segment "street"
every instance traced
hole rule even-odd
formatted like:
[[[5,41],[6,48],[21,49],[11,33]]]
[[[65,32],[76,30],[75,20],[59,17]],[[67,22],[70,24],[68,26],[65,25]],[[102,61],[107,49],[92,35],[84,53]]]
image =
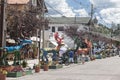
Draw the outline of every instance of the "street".
[[[120,57],[116,56],[115,57],[111,57],[103,59],[97,59],[93,61],[86,62],[85,64],[72,64],[68,66],[64,66],[63,68],[52,70],[49,69],[49,71],[44,71],[41,69],[40,73],[34,73],[31,75],[27,75],[22,77],[16,78],[7,78],[7,80],[120,80]]]

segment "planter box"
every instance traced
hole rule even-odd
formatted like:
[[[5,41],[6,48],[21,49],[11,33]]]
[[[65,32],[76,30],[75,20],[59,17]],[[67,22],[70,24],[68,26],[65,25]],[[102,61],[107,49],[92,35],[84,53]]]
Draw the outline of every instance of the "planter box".
[[[89,57],[85,57],[85,61],[88,62],[89,61]]]
[[[23,72],[8,72],[7,77],[21,77],[23,74]]]
[[[61,64],[57,65],[53,66],[55,65],[51,66],[49,66],[49,69],[58,69],[63,67],[63,65],[59,65]]]
[[[96,59],[102,59],[102,56],[100,55],[96,55]]]
[[[32,70],[26,70],[25,73],[27,75],[31,75],[32,74]]]
[[[49,66],[49,69],[58,69],[63,67],[64,66],[60,64],[58,65],[53,65]],[[43,65],[42,64],[41,69],[43,69]]]

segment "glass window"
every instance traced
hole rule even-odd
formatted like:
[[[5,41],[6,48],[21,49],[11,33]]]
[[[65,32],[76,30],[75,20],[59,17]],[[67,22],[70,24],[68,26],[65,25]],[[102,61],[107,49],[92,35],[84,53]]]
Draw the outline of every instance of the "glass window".
[[[52,32],[55,32],[55,27],[53,25],[52,30]]]
[[[58,31],[64,31],[64,27],[62,26],[63,27],[58,27]]]

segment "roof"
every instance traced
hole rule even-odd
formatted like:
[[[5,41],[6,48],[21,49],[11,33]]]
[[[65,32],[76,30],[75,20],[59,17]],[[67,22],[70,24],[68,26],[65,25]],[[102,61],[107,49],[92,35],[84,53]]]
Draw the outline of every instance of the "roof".
[[[26,4],[30,1],[28,0],[7,0],[7,3],[10,4]]]
[[[56,24],[54,23],[59,24],[88,24],[88,23],[90,19],[90,17],[47,17],[49,21],[49,23],[53,23]]]

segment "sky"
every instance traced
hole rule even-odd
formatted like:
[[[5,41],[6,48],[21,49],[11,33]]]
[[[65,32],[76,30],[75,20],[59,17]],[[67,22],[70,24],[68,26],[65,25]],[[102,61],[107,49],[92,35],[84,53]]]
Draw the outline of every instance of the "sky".
[[[60,17],[61,16],[72,17],[76,16],[77,17],[86,17],[90,16],[91,10],[91,4],[93,4],[94,16],[95,17],[100,21],[98,22],[109,26],[110,25],[113,23],[118,24],[120,23],[120,4],[119,6],[120,0],[45,0],[46,6],[47,4],[48,11],[47,15],[52,16],[56,16]]]

